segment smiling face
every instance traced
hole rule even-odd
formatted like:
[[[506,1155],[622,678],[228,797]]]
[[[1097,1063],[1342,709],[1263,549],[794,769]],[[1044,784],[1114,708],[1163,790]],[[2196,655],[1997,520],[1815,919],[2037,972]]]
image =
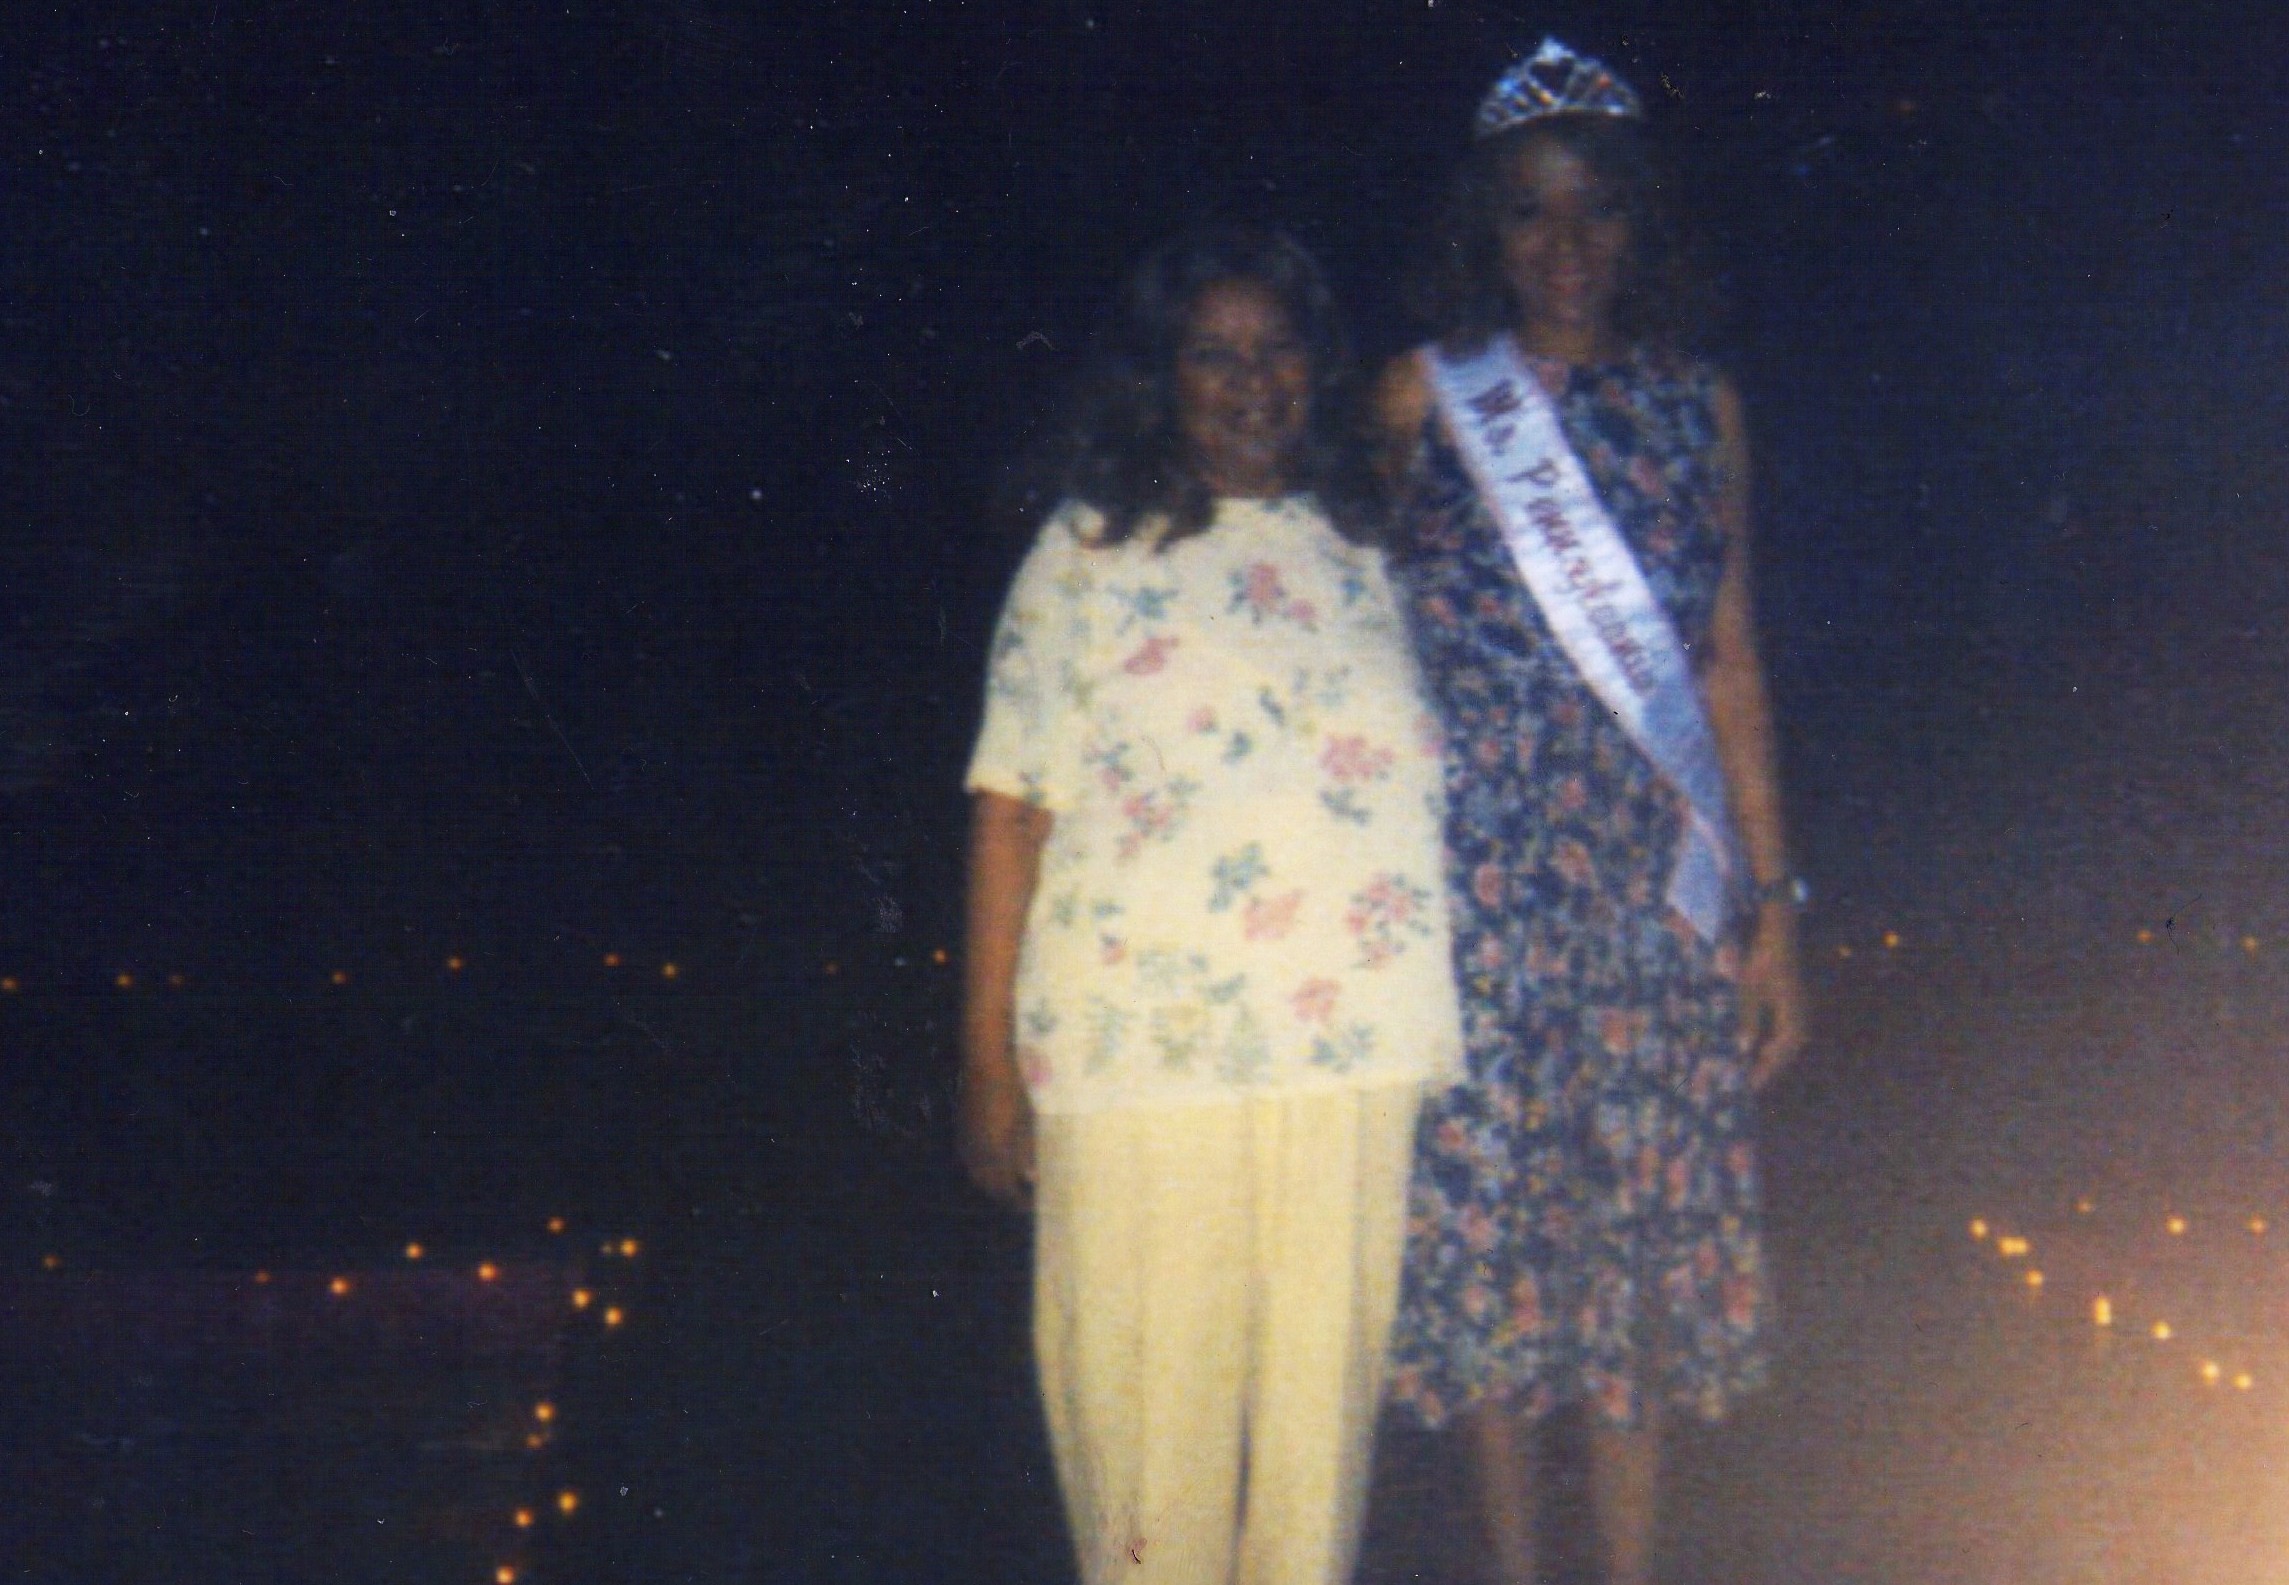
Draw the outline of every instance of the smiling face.
[[[1530,350],[1576,363],[1604,358],[1618,351],[1613,309],[1628,276],[1633,228],[1623,196],[1580,154],[1555,135],[1527,135],[1508,151],[1496,173],[1494,222],[1503,275],[1515,298],[1520,337]]]
[[[1204,287],[1193,303],[1175,358],[1176,418],[1191,467],[1214,494],[1226,497],[1266,497],[1286,493],[1309,422],[1312,372],[1308,348],[1275,293],[1256,281],[1229,278]]]

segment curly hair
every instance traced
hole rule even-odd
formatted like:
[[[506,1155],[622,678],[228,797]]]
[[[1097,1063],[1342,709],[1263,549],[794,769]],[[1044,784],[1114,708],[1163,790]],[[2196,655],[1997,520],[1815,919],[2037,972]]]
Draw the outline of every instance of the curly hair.
[[[1321,269],[1305,248],[1280,231],[1221,224],[1185,232],[1153,249],[1128,276],[1073,394],[1004,497],[1004,513],[1031,521],[1060,500],[1079,500],[1103,515],[1100,543],[1120,543],[1154,522],[1161,547],[1206,530],[1214,516],[1214,497],[1187,459],[1177,412],[1176,364],[1194,306],[1207,287],[1237,280],[1262,286],[1282,307],[1308,352],[1311,374],[1310,420],[1294,466],[1293,486],[1312,493],[1339,533],[1357,543],[1381,543],[1381,496],[1359,437],[1360,383],[1350,340]]]
[[[1551,138],[1580,158],[1618,196],[1631,223],[1630,263],[1614,307],[1615,328],[1626,342],[1673,354],[1697,351],[1715,326],[1719,306],[1675,197],[1678,184],[1641,122],[1609,115],[1579,113],[1549,116],[1474,143],[1457,167],[1434,215],[1406,287],[1406,306],[1441,340],[1466,347],[1515,323],[1517,305],[1503,274],[1496,224],[1501,179],[1516,150],[1535,138]]]

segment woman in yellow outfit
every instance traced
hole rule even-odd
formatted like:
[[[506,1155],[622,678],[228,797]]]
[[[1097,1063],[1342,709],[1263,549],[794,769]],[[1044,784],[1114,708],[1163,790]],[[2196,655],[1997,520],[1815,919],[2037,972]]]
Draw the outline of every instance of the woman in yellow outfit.
[[[1342,1585],[1354,1557],[1399,1268],[1413,1124],[1423,1086],[1455,1077],[1460,1046],[1441,870],[1439,752],[1375,536],[1374,487],[1344,435],[1352,372],[1327,289],[1308,255],[1278,235],[1227,229],[1177,239],[1132,275],[1071,428],[1056,507],[1015,579],[992,650],[985,720],[968,777],[974,800],[960,1142],[976,1183],[1036,1216],[1035,1343],[1052,1445],[1085,1580],[1187,1585]]]

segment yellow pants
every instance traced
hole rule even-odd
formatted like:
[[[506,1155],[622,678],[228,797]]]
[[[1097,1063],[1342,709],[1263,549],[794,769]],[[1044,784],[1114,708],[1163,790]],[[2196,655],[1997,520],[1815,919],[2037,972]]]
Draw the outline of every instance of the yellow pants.
[[[1169,1109],[1041,1118],[1038,1134],[1035,1344],[1053,1450],[1085,1585],[1345,1585],[1355,1558],[1399,1275],[1417,1088],[1408,1086]]]

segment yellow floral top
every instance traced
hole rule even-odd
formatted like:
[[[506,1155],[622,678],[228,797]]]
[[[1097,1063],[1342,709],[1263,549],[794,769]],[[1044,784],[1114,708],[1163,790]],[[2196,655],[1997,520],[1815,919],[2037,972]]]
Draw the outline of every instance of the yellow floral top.
[[[1308,497],[1220,503],[1210,529],[1157,550],[1147,533],[1114,547],[1095,544],[1096,513],[1068,505],[1047,523],[1011,588],[991,653],[985,718],[967,785],[1041,805],[1054,814],[1017,972],[1017,1057],[1039,1111],[1073,1113],[1458,1078],[1460,1037],[1442,869],[1440,748],[1380,554],[1343,541]]]

